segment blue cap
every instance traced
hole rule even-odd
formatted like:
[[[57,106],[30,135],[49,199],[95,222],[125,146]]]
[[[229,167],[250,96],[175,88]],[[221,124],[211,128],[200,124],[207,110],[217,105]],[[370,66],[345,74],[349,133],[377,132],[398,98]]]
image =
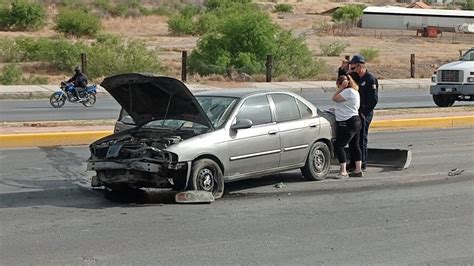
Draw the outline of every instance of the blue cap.
[[[365,60],[363,56],[361,55],[354,55],[350,61],[349,60],[349,64],[365,64]]]

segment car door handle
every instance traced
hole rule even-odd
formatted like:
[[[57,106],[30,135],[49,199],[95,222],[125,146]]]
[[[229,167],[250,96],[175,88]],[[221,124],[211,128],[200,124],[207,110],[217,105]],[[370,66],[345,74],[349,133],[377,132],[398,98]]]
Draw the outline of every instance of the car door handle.
[[[310,123],[309,126],[310,127],[312,128],[317,127],[317,123]]]
[[[271,135],[275,135],[277,132],[277,130],[271,130],[267,132],[269,133],[267,134]]]

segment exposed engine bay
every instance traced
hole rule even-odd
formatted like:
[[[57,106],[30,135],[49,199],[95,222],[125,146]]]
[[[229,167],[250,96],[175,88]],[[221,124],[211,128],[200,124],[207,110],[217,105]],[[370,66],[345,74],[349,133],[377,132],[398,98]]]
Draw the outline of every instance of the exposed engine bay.
[[[94,170],[98,173],[93,179],[92,186],[110,186],[114,184],[126,184],[137,187],[168,187],[177,183],[176,178],[180,178],[185,180],[186,176],[187,163],[178,163],[178,155],[165,150],[168,147],[199,134],[192,130],[178,130],[174,131],[168,130],[144,129],[133,129],[128,132],[124,132],[107,137],[94,143],[90,146],[91,156],[88,162],[88,170]]]

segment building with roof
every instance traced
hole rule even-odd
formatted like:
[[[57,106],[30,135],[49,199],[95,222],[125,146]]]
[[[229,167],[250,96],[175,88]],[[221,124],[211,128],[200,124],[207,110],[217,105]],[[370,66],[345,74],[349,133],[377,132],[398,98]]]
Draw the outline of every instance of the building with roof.
[[[415,8],[428,9],[432,8],[429,5],[423,2],[414,2],[408,6],[406,7],[409,8]]]
[[[412,8],[408,8],[388,6],[382,7],[370,6],[364,9],[361,24],[363,28],[396,29],[419,29],[429,27],[436,27],[444,31],[453,31],[463,24],[474,24],[474,11],[458,10],[428,9]]]

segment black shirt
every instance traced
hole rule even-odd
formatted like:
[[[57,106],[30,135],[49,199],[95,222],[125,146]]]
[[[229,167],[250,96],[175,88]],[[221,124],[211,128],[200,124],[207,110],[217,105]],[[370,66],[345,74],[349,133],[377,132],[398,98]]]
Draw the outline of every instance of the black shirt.
[[[360,100],[360,106],[359,110],[361,114],[365,116],[370,114],[374,109],[378,101],[378,80],[370,73],[367,70],[364,75],[356,80],[359,86]]]
[[[81,73],[74,73],[76,74],[67,81],[68,83],[73,82],[75,87],[87,88],[86,87],[88,82],[87,77],[85,74]]]

